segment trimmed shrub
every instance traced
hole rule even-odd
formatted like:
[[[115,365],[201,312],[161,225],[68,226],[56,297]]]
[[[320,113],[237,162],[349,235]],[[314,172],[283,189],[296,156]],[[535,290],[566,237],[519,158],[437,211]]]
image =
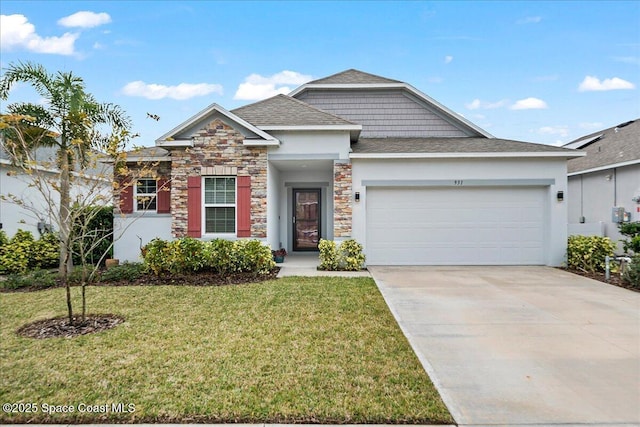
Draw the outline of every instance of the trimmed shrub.
[[[147,267],[157,275],[164,272],[177,273],[199,272],[208,270],[223,274],[235,272],[262,274],[269,272],[275,265],[270,248],[264,245],[260,241],[247,239],[235,241],[228,241],[217,239],[210,242],[204,242],[188,237],[168,242],[156,238],[143,248],[143,258]]]
[[[0,287],[8,290],[12,290],[35,287],[46,288],[52,287],[56,285],[55,274],[45,270],[37,269],[26,273],[13,273],[7,276],[5,280],[0,282]]]
[[[637,254],[632,258],[631,262],[627,267],[623,275],[623,280],[629,284],[636,289],[640,289],[640,254]]]
[[[23,273],[30,269],[47,268],[54,267],[58,265],[59,243],[55,234],[44,234],[40,240],[36,241],[30,231],[18,230],[14,236],[0,247],[0,272],[5,273]]]
[[[143,276],[147,272],[146,266],[142,263],[133,263],[125,262],[125,263],[112,267],[103,272],[100,277],[100,281],[105,282],[114,282],[127,281],[132,282]]]
[[[219,274],[226,274],[234,271],[234,264],[233,260],[234,248],[234,242],[229,240],[221,239],[216,239],[205,244],[204,251],[204,255],[206,267]]]
[[[80,244],[84,245],[84,250],[89,252],[85,254],[85,262],[95,265],[102,260],[102,265],[107,258],[111,258],[113,254],[112,244],[113,238],[113,206],[92,206],[87,208],[85,215],[91,218],[86,225],[84,232],[84,238],[74,241],[74,252],[73,256],[74,264],[78,265],[83,262],[80,256]],[[73,231],[77,236],[83,233],[80,225],[86,220],[81,216],[73,227]]]
[[[333,241],[321,239],[318,246],[320,253],[320,265],[318,269],[334,271],[338,270],[351,271],[358,271],[362,269],[366,258],[364,254],[362,245],[353,239],[346,240],[339,245]]]
[[[362,245],[357,242],[352,238],[341,243],[339,247],[339,253],[338,266],[340,270],[355,271],[359,271],[364,267],[365,257]]]
[[[338,253],[337,246],[335,242],[330,240],[321,239],[318,245],[320,262],[319,269],[333,271],[337,270],[338,266]]]
[[[0,230],[0,248],[1,248],[7,244],[8,244],[9,240],[6,235],[6,234],[4,230]]]
[[[605,271],[605,256],[613,257],[616,245],[608,237],[590,236],[578,236],[570,236],[568,240],[567,259],[567,267],[579,270],[592,273]]]
[[[259,240],[252,240],[244,239],[233,242],[233,250],[231,258],[236,272],[241,272],[259,274],[264,274],[269,272],[275,265],[270,247],[263,245]]]
[[[159,275],[163,272],[168,271],[166,261],[168,257],[168,241],[157,238],[150,241],[142,250],[143,258],[146,265],[154,274]]]

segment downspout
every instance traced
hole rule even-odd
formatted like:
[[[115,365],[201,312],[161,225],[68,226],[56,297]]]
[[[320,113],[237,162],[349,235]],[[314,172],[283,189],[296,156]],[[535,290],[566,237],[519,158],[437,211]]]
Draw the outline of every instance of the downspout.
[[[613,206],[617,206],[617,168],[614,168],[613,171],[613,182],[614,190],[613,188],[614,201]]]

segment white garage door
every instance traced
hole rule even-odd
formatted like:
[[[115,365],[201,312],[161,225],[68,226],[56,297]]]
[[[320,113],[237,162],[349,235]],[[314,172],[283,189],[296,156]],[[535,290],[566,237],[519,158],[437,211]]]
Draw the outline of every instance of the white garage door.
[[[536,187],[432,188],[383,188],[369,187],[366,194],[367,239],[366,244],[367,263],[372,265],[544,265],[546,188]]]

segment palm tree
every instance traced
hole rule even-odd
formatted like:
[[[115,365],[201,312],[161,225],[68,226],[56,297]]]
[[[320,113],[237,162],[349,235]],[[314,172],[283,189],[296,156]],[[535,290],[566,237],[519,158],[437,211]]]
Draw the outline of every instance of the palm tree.
[[[21,155],[26,157],[29,152],[43,146],[56,147],[59,173],[58,191],[60,198],[57,215],[60,243],[59,276],[67,288],[67,300],[70,322],[73,322],[69,284],[67,278],[72,261],[71,228],[71,205],[70,192],[74,168],[83,168],[86,164],[87,154],[90,150],[107,148],[114,134],[125,134],[131,126],[130,119],[118,105],[97,102],[93,96],[86,92],[83,79],[70,72],[58,72],[52,75],[41,65],[28,62],[9,65],[0,81],[0,99],[6,100],[12,87],[17,83],[25,83],[34,88],[44,101],[42,105],[24,102],[11,104],[6,107],[8,113],[22,118],[20,129],[22,145],[12,138],[11,132],[5,132],[5,145],[14,143],[13,152],[19,155],[12,160],[19,163]],[[107,128],[107,133],[101,132],[102,128]]]

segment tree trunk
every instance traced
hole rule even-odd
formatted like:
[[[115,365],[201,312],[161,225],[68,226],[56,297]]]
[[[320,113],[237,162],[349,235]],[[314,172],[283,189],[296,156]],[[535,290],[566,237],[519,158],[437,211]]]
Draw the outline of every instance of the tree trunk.
[[[71,256],[70,249],[70,226],[69,222],[70,216],[70,171],[69,158],[65,141],[63,139],[60,149],[60,205],[59,209],[60,245],[59,268],[58,274],[61,281],[65,284],[66,290],[68,314],[70,324],[73,323],[73,317],[70,284],[68,280],[69,268],[69,263]]]

